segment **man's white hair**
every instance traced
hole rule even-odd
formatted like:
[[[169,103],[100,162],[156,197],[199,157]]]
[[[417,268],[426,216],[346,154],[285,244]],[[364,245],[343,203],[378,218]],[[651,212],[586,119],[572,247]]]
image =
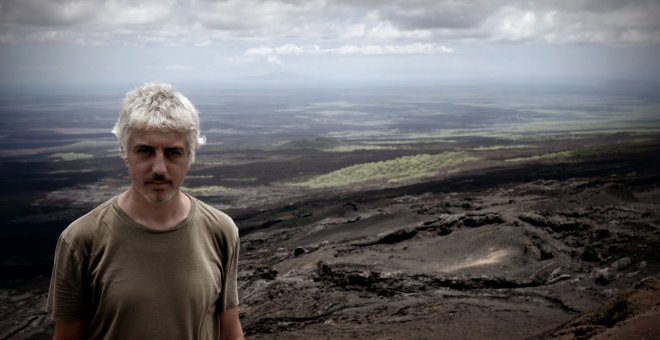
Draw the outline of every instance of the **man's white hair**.
[[[170,84],[162,83],[147,83],[131,91],[126,94],[118,119],[112,131],[119,140],[122,157],[127,158],[127,143],[132,129],[143,130],[155,130],[185,132],[187,136],[188,166],[193,163],[197,149],[205,143],[205,137],[201,136],[198,111],[193,104]]]

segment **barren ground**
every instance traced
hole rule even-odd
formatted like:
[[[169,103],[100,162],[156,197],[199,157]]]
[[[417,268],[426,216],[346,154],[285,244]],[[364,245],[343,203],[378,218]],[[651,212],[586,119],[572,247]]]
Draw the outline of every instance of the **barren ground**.
[[[304,191],[278,189],[257,181],[252,189],[227,189],[236,196],[214,195],[202,197],[232,214],[239,226],[242,236],[239,282],[241,320],[248,339],[316,338],[399,339],[467,339],[582,338],[615,336],[623,334],[656,337],[660,332],[658,325],[660,257],[660,185],[658,145],[635,153],[613,155],[575,162],[529,162],[492,165],[487,159],[480,167],[381,189],[375,184],[362,187]],[[49,275],[43,273],[3,283],[0,293],[0,339],[48,339],[53,325],[43,311]],[[53,191],[48,204],[66,206],[75,192],[79,193],[73,200],[81,203],[94,187],[99,191],[88,200],[89,205],[109,195],[97,181],[95,185],[76,191]],[[74,210],[55,210],[43,218],[68,220],[88,207],[68,205]],[[278,177],[277,171],[292,171],[281,165],[270,168],[272,176]],[[122,179],[104,179],[115,190]],[[28,267],[20,262],[11,262],[12,268]],[[243,205],[247,196],[254,200],[253,205]]]
[[[394,189],[340,195],[290,204],[247,217],[239,222],[245,229],[240,282],[242,298],[242,319],[247,335],[256,339],[295,338],[392,338],[505,339],[560,335],[583,338],[608,331],[633,313],[590,327],[548,330],[595,309],[645,278],[657,275],[660,263],[660,216],[658,174],[655,169],[632,169],[612,163],[517,168],[463,176]],[[658,301],[658,291],[651,289],[649,293]],[[657,319],[657,301],[653,317]]]

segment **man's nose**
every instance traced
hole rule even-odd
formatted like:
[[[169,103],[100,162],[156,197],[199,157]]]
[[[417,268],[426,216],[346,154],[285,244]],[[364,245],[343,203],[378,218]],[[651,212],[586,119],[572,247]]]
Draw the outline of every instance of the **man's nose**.
[[[152,172],[155,174],[162,175],[166,174],[167,170],[165,156],[164,157],[164,152],[160,151],[157,151],[152,166]]]

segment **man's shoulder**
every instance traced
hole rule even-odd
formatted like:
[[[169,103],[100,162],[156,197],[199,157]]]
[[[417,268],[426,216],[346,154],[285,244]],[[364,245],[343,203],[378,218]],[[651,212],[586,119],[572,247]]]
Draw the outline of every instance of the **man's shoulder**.
[[[61,237],[71,242],[88,240],[100,235],[102,230],[107,223],[108,214],[112,209],[113,198],[101,204],[82,216],[78,218],[74,221],[62,232]]]
[[[198,199],[191,196],[191,199],[195,201],[197,206],[198,218],[202,220],[205,226],[217,232],[228,232],[233,234],[238,232],[237,227],[230,216],[222,211]]]

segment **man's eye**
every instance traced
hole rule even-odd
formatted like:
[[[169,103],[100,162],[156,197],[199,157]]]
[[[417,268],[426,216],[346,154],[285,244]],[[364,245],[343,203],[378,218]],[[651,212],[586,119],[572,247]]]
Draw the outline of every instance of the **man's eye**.
[[[147,148],[138,148],[137,150],[136,148],[136,153],[141,154],[149,153],[151,151]]]
[[[168,151],[167,149],[167,154],[171,156],[181,156],[183,154],[181,150],[177,149],[169,149]]]

